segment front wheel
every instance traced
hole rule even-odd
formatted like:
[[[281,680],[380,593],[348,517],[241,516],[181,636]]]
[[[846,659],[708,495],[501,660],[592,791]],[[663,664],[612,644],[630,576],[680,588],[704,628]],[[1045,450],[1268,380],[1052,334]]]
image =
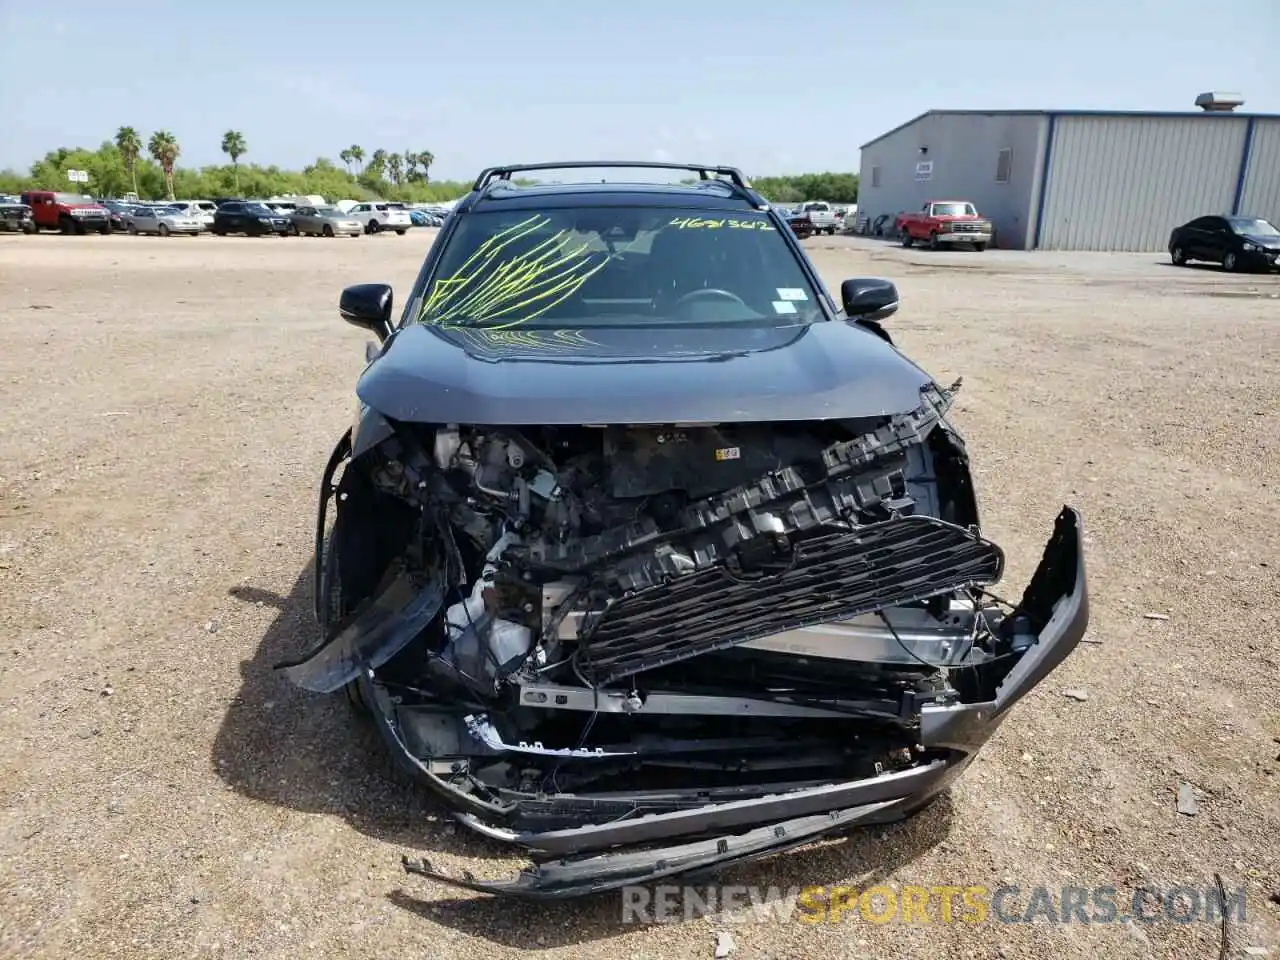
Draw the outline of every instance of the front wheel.
[[[911,248],[913,245],[913,239],[906,227],[902,228],[901,245],[905,248]]]
[[[1175,245],[1170,252],[1172,263],[1177,266],[1187,266],[1187,257],[1184,249],[1179,245]]]
[[[975,243],[972,248],[977,252],[984,252],[987,248],[987,243]]]
[[[289,231],[292,235],[296,237],[301,235],[299,226],[295,223],[290,225]]]
[[[99,235],[107,235],[111,233],[111,229],[109,223],[99,228]]]
[[[327,238],[332,238],[334,235],[334,230],[330,224],[325,224],[322,229],[322,235]]]
[[[1223,269],[1229,272],[1235,272],[1238,268],[1238,261],[1235,252],[1228,252],[1223,259]]]
[[[402,228],[403,229],[398,229],[395,231],[397,235],[401,235],[402,236],[406,234],[407,230]]]
[[[379,222],[375,219],[370,221],[367,226],[367,232],[371,234],[375,234],[379,232],[380,228]]]
[[[930,233],[929,244],[930,249],[936,251],[940,249],[940,244],[937,233]]]
[[[158,235],[163,238],[167,238],[170,234],[170,229],[166,224],[162,223],[158,227]]]

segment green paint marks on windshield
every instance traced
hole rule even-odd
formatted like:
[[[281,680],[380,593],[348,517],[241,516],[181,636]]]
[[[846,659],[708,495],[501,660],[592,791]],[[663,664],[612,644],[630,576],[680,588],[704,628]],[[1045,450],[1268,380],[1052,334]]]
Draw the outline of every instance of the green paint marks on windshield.
[[[605,266],[610,257],[604,251],[591,251],[587,242],[573,243],[571,230],[546,231],[553,221],[540,213],[500,231],[487,238],[463,264],[449,276],[437,279],[421,310],[419,322],[447,325],[483,325],[492,330],[507,329],[537,318],[573,295],[587,280]]]
[[[454,332],[464,337],[474,349],[482,353],[513,347],[526,348],[533,352],[567,352],[598,345],[579,330],[567,329],[544,329],[524,330],[504,328],[453,327]]]

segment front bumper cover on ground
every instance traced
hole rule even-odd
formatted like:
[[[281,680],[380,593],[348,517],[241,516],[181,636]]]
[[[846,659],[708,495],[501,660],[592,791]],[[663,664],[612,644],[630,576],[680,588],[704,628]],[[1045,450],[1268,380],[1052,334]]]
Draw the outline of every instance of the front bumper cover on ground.
[[[534,865],[511,880],[485,881],[469,876],[451,877],[434,870],[428,862],[405,861],[405,870],[456,886],[496,894],[526,898],[568,898],[739,863],[799,846],[858,825],[898,820],[923,807],[949,785],[996,730],[1014,704],[1039,683],[1078,645],[1088,625],[1088,605],[1080,516],[1068,506],[1057,517],[1055,529],[1018,609],[1032,621],[1037,637],[987,701],[923,707],[918,740],[932,758],[913,768],[864,779],[660,814],[547,832],[516,832],[490,826],[478,817],[488,811],[478,808],[458,813],[458,821],[490,838],[508,842],[530,855]],[[374,707],[376,723],[399,760],[458,808],[459,795],[436,777],[406,749],[387,716]],[[367,703],[378,703],[367,673],[361,678]]]

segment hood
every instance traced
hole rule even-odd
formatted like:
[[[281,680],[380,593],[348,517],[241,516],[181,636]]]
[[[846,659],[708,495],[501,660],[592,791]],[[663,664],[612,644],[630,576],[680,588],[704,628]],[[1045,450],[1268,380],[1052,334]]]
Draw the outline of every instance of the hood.
[[[1243,235],[1245,241],[1269,250],[1280,250],[1280,236],[1275,236]]]
[[[727,324],[686,327],[625,326],[581,329],[507,329],[445,328],[415,323],[399,330],[361,376],[356,390],[360,400],[392,420],[508,425],[605,423],[740,422],[872,417],[914,410],[920,405],[920,390],[933,379],[875,333],[838,319],[805,325],[748,328]]]
[[[108,209],[96,203],[71,203],[60,205],[69,210],[81,210],[106,213]]]
[[[945,222],[985,222],[988,218],[981,215],[931,215],[929,219]]]

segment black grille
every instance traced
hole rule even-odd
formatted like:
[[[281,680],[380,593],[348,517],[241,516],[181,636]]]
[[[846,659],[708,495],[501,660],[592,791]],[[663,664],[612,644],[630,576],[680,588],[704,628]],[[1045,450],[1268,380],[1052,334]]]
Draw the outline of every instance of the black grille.
[[[585,643],[578,663],[585,677],[598,684],[784,631],[852,617],[886,607],[948,593],[964,586],[995,583],[1003,571],[1003,554],[998,546],[952,524],[925,516],[910,516],[845,532],[826,534],[799,542],[785,571],[749,580],[720,567],[674,580],[671,584],[644,589],[617,601],[604,611]]]
[[[973,222],[962,222],[951,224],[951,232],[962,233],[979,233],[987,231],[986,224]]]

